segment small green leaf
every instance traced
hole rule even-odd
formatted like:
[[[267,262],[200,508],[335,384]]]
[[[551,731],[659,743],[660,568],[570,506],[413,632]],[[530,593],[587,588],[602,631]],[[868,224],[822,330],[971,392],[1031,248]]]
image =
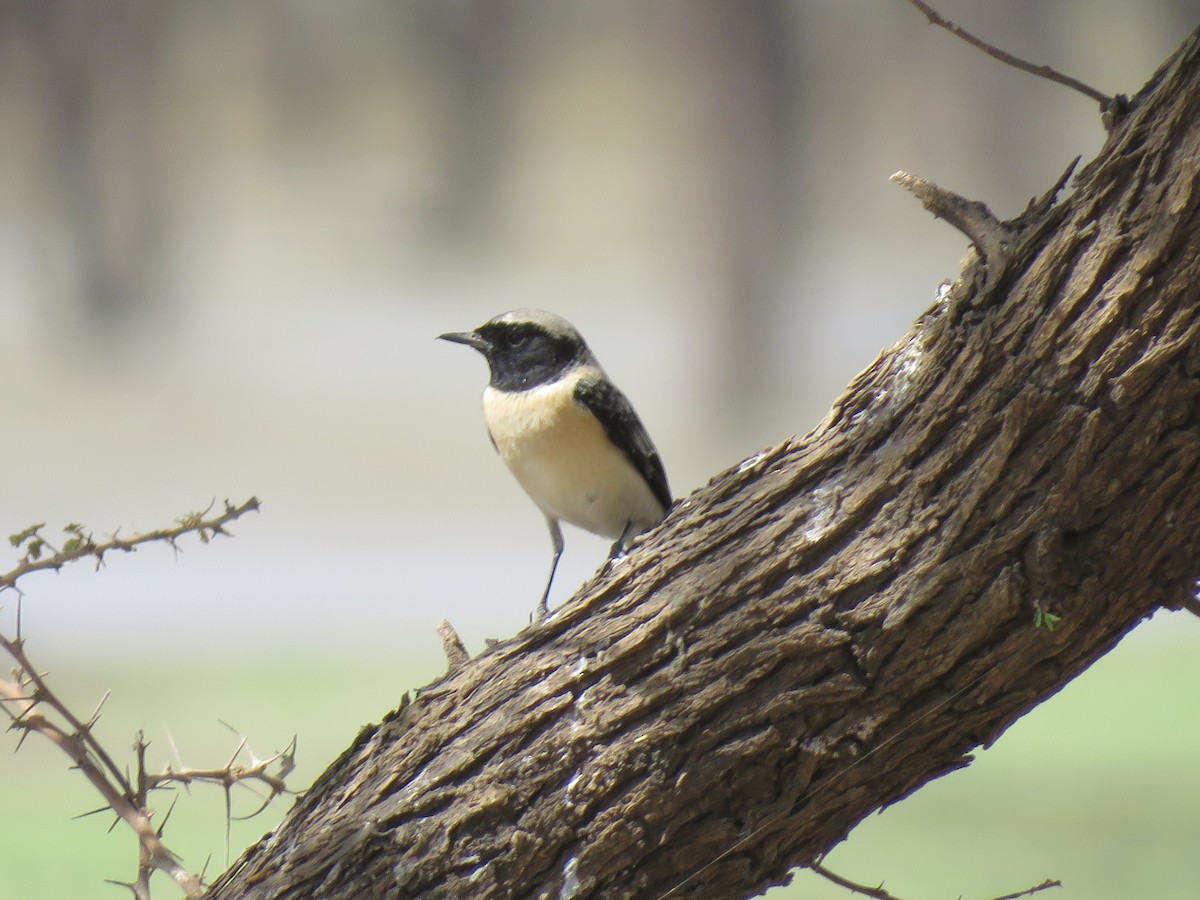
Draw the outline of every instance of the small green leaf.
[[[39,523],[30,526],[22,531],[16,533],[9,536],[10,544],[14,547],[18,547],[37,534],[38,531],[45,526],[45,523]]]
[[[1057,624],[1062,620],[1061,616],[1052,613],[1039,606],[1035,611],[1034,620],[1034,628],[1045,628],[1048,632],[1052,632]]]

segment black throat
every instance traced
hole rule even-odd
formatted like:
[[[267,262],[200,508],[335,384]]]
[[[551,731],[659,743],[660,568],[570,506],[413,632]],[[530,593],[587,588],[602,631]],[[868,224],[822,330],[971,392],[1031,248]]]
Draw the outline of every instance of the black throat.
[[[559,380],[574,367],[586,361],[589,355],[585,344],[573,336],[551,333],[536,323],[522,322],[487,323],[478,329],[478,333],[488,341],[489,348],[486,354],[491,373],[490,386],[498,390],[513,392],[526,390]]]

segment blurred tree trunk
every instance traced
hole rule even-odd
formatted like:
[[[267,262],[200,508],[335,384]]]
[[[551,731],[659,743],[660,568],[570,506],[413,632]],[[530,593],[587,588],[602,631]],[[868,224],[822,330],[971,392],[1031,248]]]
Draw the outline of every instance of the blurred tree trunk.
[[[1198,31],[1144,90],[1061,202],[1053,189],[1015,221],[997,224],[984,209],[925,186],[924,199],[971,234],[977,249],[948,295],[850,385],[820,426],[722,474],[676,507],[666,522],[553,616],[456,670],[360,736],[305,795],[278,829],[249,850],[212,888],[212,898],[515,897],[736,897],[760,891],[831,848],[862,818],[954,768],[1106,652],[1141,618],[1192,599],[1200,566],[1200,43]]]
[[[70,250],[66,257],[77,261],[68,297],[80,299],[89,327],[116,327],[145,312],[151,304],[162,235],[161,167],[151,124],[157,62],[156,51],[168,10],[164,5],[133,0],[111,0],[100,5],[89,0],[53,0],[49,2],[9,5],[0,16],[0,21],[26,32],[42,67],[48,119],[53,133],[52,177]]]
[[[512,90],[513,70],[521,52],[517,37],[522,33],[521,8],[510,0],[492,0],[486,4],[470,0],[439,0],[433,3],[417,4],[407,8],[433,58],[445,63],[431,84],[437,96],[446,133],[439,151],[443,170],[437,204],[432,211],[431,223],[446,238],[468,244],[477,241],[492,224],[501,177],[509,160],[511,145],[511,123],[506,119],[505,94]]]
[[[712,284],[713,310],[710,341],[722,349],[711,361],[724,371],[701,374],[714,403],[714,420],[732,424],[734,432],[762,427],[762,410],[772,407],[772,395],[777,389],[776,332],[787,293],[783,287],[786,271],[784,254],[796,229],[795,212],[802,208],[795,130],[804,117],[795,73],[801,48],[794,38],[795,5],[778,0],[708,0],[688,5],[686,16],[670,20],[670,29],[685,28],[683,40],[664,35],[663,44],[687,55],[703,108],[701,150],[707,161],[701,193],[707,192],[707,246],[700,256],[707,261],[706,280]]]

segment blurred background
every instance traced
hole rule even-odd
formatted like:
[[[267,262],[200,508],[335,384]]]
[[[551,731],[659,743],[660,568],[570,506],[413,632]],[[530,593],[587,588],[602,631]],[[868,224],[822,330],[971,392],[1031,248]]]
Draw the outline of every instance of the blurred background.
[[[939,280],[956,276],[966,241],[887,179],[903,168],[1015,215],[1078,155],[1091,159],[1105,139],[1095,105],[1079,94],[1000,65],[933,26],[904,0],[689,0],[568,4],[545,0],[149,3],[144,0],[2,0],[0,11],[0,378],[3,384],[1,530],[81,522],[100,534],[157,528],[212,501],[260,496],[264,509],[233,526],[237,539],[159,548],[24,581],[23,626],[30,654],[84,715],[112,688],[99,733],[119,752],[144,727],[154,763],[221,764],[237,741],[218,719],[245,733],[261,757],[299,736],[298,789],[306,786],[356,733],[445,668],[434,624],[448,617],[473,652],[524,627],[539,595],[551,551],[542,518],[503,469],[485,436],[478,402],[487,371],[475,353],[433,340],[518,305],[547,306],[572,320],[641,411],[680,497],[762,447],[813,427],[849,380],[931,303]],[[1200,810],[1198,622],[1160,615],[978,760],[862,826],[828,860],[837,872],[909,897],[988,897],[1061,877],[1060,898],[1197,897]],[[1055,66],[1109,93],[1134,93],[1200,20],[1200,0],[938,0],[938,10],[1008,51]],[[0,898],[109,896],[103,878],[133,878],[133,839],[101,817],[70,820],[99,802],[35,736],[1,763]],[[177,808],[165,836],[192,868],[226,868],[221,794],[197,789]],[[607,543],[571,530],[552,602],[564,600],[602,561]],[[804,874],[771,897],[847,897],[847,892]],[[232,856],[282,816],[286,803],[231,830]],[[0,629],[15,630],[15,597],[1,596]]]

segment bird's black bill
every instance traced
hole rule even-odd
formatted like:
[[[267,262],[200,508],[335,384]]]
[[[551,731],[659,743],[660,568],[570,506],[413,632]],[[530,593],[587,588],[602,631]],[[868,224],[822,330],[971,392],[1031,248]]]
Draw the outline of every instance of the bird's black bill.
[[[445,333],[438,336],[438,339],[468,345],[481,352],[486,352],[489,348],[489,343],[476,332],[463,332],[459,333]]]

